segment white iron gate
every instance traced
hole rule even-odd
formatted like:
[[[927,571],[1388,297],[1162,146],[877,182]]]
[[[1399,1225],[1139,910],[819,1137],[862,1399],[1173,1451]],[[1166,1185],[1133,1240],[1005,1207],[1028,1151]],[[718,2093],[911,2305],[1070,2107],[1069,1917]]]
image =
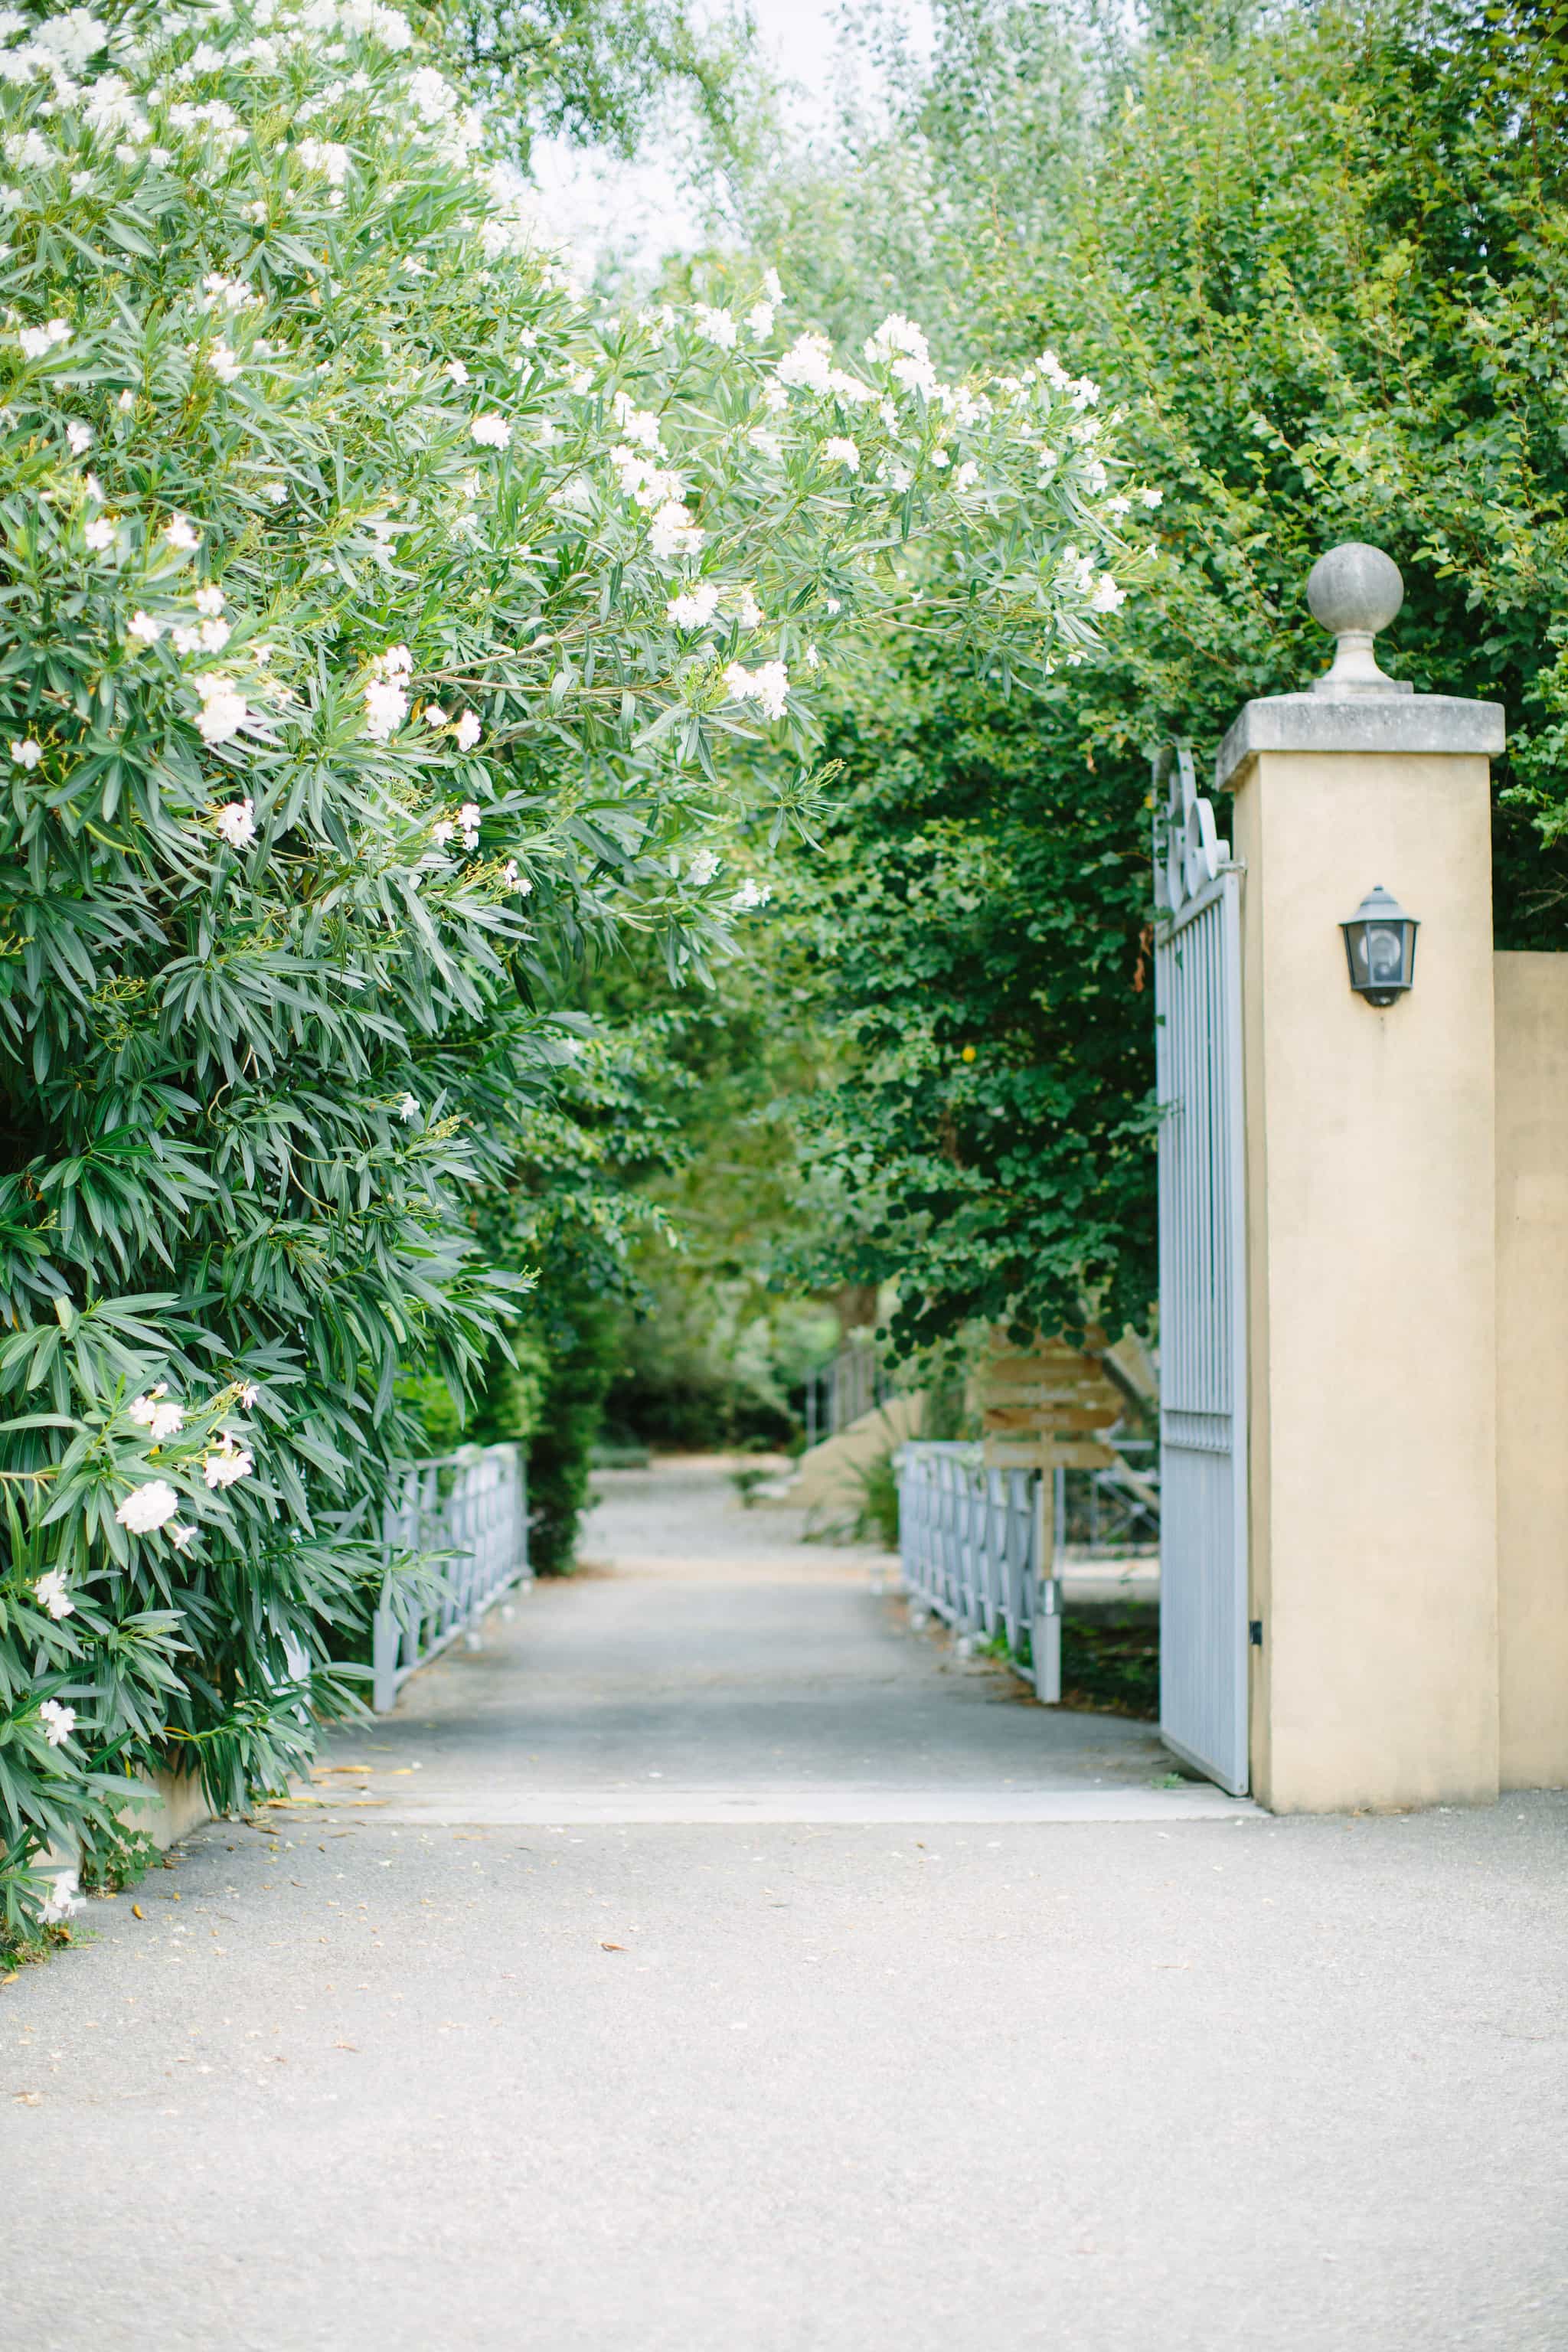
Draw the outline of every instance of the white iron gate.
[[[1156,992],[1159,1192],[1161,1414],[1161,1728],[1167,1746],[1233,1793],[1248,1784],[1247,1535],[1245,1169],[1240,967],[1240,871],[1216,835],[1212,808],[1197,791],[1190,751],[1175,744],[1155,760]]]

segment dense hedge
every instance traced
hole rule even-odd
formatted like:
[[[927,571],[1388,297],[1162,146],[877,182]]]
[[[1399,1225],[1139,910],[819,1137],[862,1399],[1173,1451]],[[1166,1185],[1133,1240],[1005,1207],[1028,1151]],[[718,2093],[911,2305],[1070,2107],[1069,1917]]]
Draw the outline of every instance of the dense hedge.
[[[460,1400],[529,1284],[527,1174],[565,1133],[587,1024],[563,1016],[561,973],[630,925],[658,935],[671,975],[706,968],[763,891],[734,858],[717,803],[718,751],[770,757],[787,802],[812,756],[806,684],[851,630],[915,625],[1035,666],[1094,643],[1118,545],[1106,459],[1072,387],[1040,373],[982,394],[940,383],[917,330],[894,318],[852,374],[810,333],[786,338],[773,292],[624,320],[596,312],[534,247],[514,184],[480,163],[480,124],[396,11],[365,0],[5,16],[0,66],[8,238],[0,362],[0,1391],[8,1520],[0,1579],[0,1893],[8,1934],[37,1916],[41,1844],[104,1842],[133,1767],[189,1760],[221,1805],[278,1782],[309,1752],[314,1717],[353,1704],[349,1655],[384,1570],[367,1539],[389,1458],[420,1445],[419,1381],[437,1374]],[[928,542],[950,551],[927,597],[907,571]],[[1038,443],[1051,432],[1065,454],[1042,488]]]

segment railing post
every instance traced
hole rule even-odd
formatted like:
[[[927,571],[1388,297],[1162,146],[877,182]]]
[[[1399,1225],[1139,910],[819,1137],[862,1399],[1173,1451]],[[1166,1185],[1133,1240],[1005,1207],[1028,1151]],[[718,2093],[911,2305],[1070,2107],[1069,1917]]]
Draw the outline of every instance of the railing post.
[[[1042,1704],[1058,1705],[1061,1696],[1061,1554],[1065,1535],[1065,1471],[1058,1466],[1050,1473],[1049,1486],[1044,1470],[1036,1475],[1033,1559],[1036,1602],[1030,1636],[1036,1695]]]

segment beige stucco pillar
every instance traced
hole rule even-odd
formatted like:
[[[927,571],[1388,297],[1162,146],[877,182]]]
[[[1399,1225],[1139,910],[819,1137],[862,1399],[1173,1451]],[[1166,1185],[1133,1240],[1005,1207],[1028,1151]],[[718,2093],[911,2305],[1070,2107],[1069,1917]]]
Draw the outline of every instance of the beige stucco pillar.
[[[1500,1774],[1504,1789],[1568,1785],[1568,953],[1499,953],[1494,961],[1498,1064],[1498,1441]]]
[[[1215,783],[1235,794],[1235,852],[1247,866],[1242,897],[1248,1200],[1253,1789],[1280,1811],[1490,1801],[1500,1787],[1495,1382],[1494,1064],[1489,761],[1503,745],[1500,707],[1400,690],[1376,670],[1371,638],[1399,607],[1398,576],[1385,558],[1342,549],[1314,573],[1314,611],[1341,635],[1334,671],[1315,690],[1247,704],[1221,749]],[[1374,1009],[1350,989],[1341,924],[1380,883],[1420,920],[1413,990],[1386,1009]]]

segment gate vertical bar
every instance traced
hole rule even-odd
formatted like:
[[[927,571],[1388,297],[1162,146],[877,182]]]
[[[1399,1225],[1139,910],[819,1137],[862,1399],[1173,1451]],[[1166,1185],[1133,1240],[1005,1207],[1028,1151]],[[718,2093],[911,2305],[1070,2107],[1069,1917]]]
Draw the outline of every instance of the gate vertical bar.
[[[1248,1785],[1246,1173],[1241,1016],[1240,871],[1216,836],[1211,806],[1197,792],[1190,752],[1178,744],[1156,761],[1156,884],[1160,910],[1155,940],[1159,1182],[1162,1496],[1161,1729],[1167,1746],[1227,1790],[1240,1794]]]

